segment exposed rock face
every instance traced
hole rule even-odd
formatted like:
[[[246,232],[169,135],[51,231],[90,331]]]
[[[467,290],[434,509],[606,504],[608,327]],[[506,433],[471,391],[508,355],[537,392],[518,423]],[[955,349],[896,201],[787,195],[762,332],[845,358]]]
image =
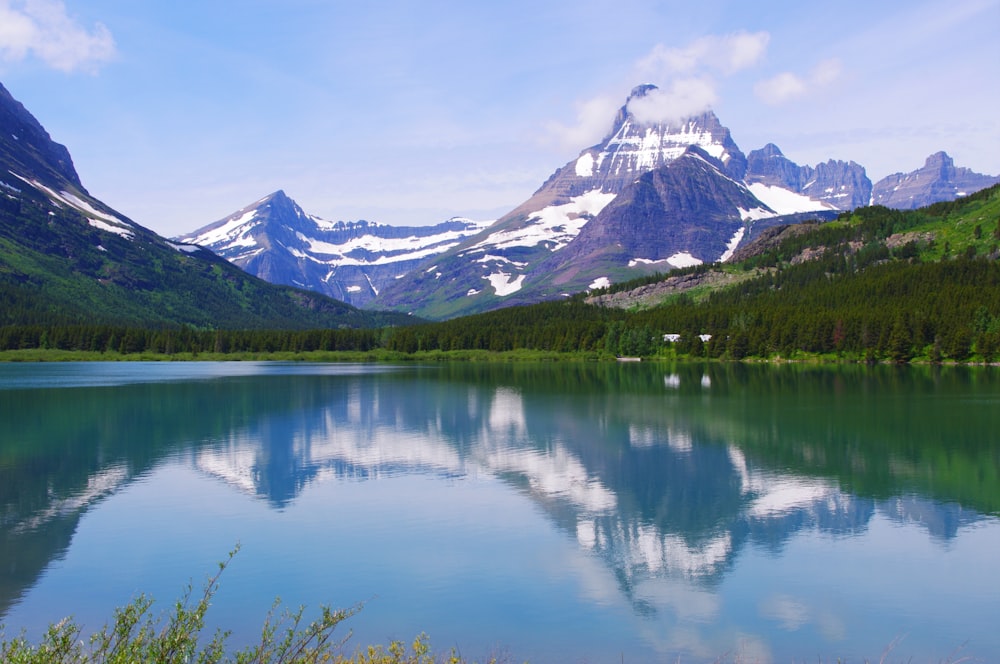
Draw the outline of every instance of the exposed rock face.
[[[874,187],[871,202],[875,204],[898,209],[913,209],[943,201],[949,201],[975,192],[1000,182],[1000,176],[983,175],[963,167],[955,167],[953,159],[944,152],[938,152],[927,157],[923,167],[909,173],[895,173],[880,180]]]
[[[785,157],[776,145],[769,143],[759,150],[752,151],[747,159],[746,183],[751,184],[758,183],[781,187],[827,204],[832,208],[845,211],[868,205],[871,197],[872,184],[863,167],[856,163],[830,160],[815,167],[800,166]]]
[[[666,272],[673,268],[728,259],[756,219],[774,217],[774,212],[765,206],[744,186],[727,175],[723,164],[699,148],[691,146],[680,158],[642,175],[623,191],[580,231],[577,237],[563,249],[553,254],[531,271],[525,293],[511,299],[542,299],[560,294],[577,292],[615,281],[629,272]]]
[[[30,112],[0,84],[0,153],[4,156],[1,162],[4,172],[29,173],[41,183],[57,189],[65,189],[67,184],[79,193],[87,194],[75,170],[70,154],[66,147],[53,141],[48,133]]]
[[[426,259],[455,245],[462,239],[480,231],[489,224],[465,219],[453,219],[434,226],[418,227],[396,227],[366,222],[331,222],[307,214],[281,190],[221,220],[180,238],[184,242],[201,245],[241,267],[247,272],[273,283],[308,288],[357,306],[369,303],[383,289]]]

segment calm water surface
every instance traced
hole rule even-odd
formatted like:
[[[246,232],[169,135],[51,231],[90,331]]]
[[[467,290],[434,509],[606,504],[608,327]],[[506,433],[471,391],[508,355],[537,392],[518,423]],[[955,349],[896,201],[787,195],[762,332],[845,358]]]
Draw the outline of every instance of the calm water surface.
[[[728,654],[762,662],[874,659],[895,642],[889,661],[936,662],[965,655],[1000,662],[1000,372],[988,369],[836,368],[633,365],[444,365],[429,367],[263,363],[0,364],[0,616],[9,635],[25,629],[31,637],[67,614],[94,631],[140,591],[154,596],[163,610],[192,582],[197,587],[238,542],[242,549],[226,571],[210,617],[233,632],[234,646],[252,641],[275,597],[292,607],[365,605],[350,622],[350,647],[428,632],[436,649],[456,647],[470,659],[501,651],[531,662],[710,661]]]

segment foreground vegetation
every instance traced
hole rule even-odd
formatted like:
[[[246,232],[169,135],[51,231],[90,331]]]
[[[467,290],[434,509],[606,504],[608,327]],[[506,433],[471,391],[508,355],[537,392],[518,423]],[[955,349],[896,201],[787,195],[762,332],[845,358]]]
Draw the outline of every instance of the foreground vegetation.
[[[322,606],[318,618],[307,624],[304,620],[304,609],[280,611],[278,601],[264,619],[259,642],[234,652],[226,647],[229,632],[217,630],[209,637],[203,634],[206,614],[219,587],[219,578],[235,554],[235,549],[205,585],[199,597],[190,586],[168,615],[153,615],[153,600],[142,595],[115,611],[113,621],[84,642],[81,628],[69,618],[51,625],[37,644],[30,643],[23,635],[8,639],[0,627],[0,660],[6,664],[133,664],[137,662],[218,664],[223,662],[237,664],[311,664],[325,662],[336,664],[460,664],[466,661],[454,650],[436,657],[425,634],[418,635],[409,646],[399,641],[360,648],[350,652],[347,646],[350,634],[336,640],[333,634],[340,624],[358,612],[360,607],[336,610]],[[491,657],[487,662],[497,664],[497,658]]]
[[[627,356],[737,360],[813,360],[852,362],[995,362],[1000,355],[1000,192],[997,186],[956,202],[937,204],[914,212],[878,207],[864,208],[763,249],[739,263],[691,268],[688,273],[738,272],[743,276],[723,288],[664,296],[658,303],[625,309],[588,305],[586,293],[561,301],[504,309],[442,322],[367,329],[277,330],[230,330],[164,326],[156,328],[82,324],[55,319],[8,318],[0,327],[0,351],[38,352],[48,360],[47,350],[98,353],[100,358],[249,359],[344,359],[348,360],[483,359],[497,353],[597,359]],[[646,278],[613,288],[619,292],[657,281]]]
[[[323,606],[315,620],[305,623],[304,608],[283,611],[277,600],[264,618],[259,641],[240,650],[226,647],[230,632],[218,629],[209,636],[205,634],[206,616],[219,586],[219,578],[238,551],[238,546],[206,582],[199,595],[189,586],[168,614],[153,615],[154,600],[142,594],[125,606],[115,610],[112,622],[84,641],[82,628],[69,617],[51,625],[37,643],[30,642],[24,634],[9,639],[0,623],[0,660],[6,664],[134,664],[139,661],[166,664],[463,664],[469,661],[454,648],[445,653],[434,653],[428,636],[420,633],[409,645],[399,640],[385,645],[371,645],[350,649],[350,633],[335,639],[336,628],[361,610],[360,606],[336,610]],[[752,664],[760,660],[737,653],[716,658],[712,664]],[[864,664],[891,662],[892,643],[878,660],[863,659]],[[510,656],[489,655],[484,664],[499,664],[510,661]],[[969,657],[955,655],[939,661],[948,664],[972,661]]]

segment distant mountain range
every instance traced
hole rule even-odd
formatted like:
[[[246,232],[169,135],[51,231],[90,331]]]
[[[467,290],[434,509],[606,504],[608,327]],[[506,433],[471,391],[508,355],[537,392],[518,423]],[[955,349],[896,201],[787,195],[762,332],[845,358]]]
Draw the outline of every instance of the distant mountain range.
[[[334,223],[307,214],[283,192],[276,192],[220,221],[172,241],[161,237],[88,194],[76,172],[68,149],[53,141],[38,121],[0,85],[0,323],[67,322],[241,328],[369,327],[410,322],[413,316],[444,318],[554,298],[673,268],[729,260],[735,251],[772,226],[829,217],[866,203],[913,207],[956,198],[1000,180],[956,167],[946,153],[933,154],[919,171],[891,176],[873,186],[859,164],[834,160],[812,167],[792,163],[772,143],[745,156],[712,111],[677,122],[640,122],[629,107],[655,88],[638,86],[618,113],[607,137],[555,172],[529,199],[493,223],[455,218],[428,227],[396,227],[363,221]]]
[[[314,290],[357,306],[367,305],[394,282],[418,266],[428,257],[439,254],[487,227],[489,223],[456,218],[432,226],[402,227],[366,222],[332,222],[307,214],[282,191],[278,191],[223,219],[177,239],[182,242],[204,246],[250,273],[270,282]]]
[[[203,328],[278,328],[369,327],[408,321],[405,316],[370,313],[312,291],[276,286],[243,271],[209,251],[192,244],[168,240],[139,225],[89,194],[79,179],[67,148],[53,141],[41,124],[0,84],[0,324],[103,324],[155,326],[188,325]]]
[[[769,227],[809,219],[831,219],[843,211],[874,204],[910,209],[972,193],[1000,180],[955,167],[946,153],[933,155],[922,170],[893,175],[873,185],[861,164],[832,160],[812,166],[795,165],[773,143],[744,155],[712,111],[677,122],[640,122],[630,108],[656,87],[637,86],[618,113],[606,138],[555,172],[528,200],[491,224],[456,218],[431,227],[394,227],[363,222],[327,222],[307,214],[281,192],[178,239],[205,246],[265,280],[317,290],[360,306],[389,309],[432,318],[446,318],[517,304],[526,304],[615,283],[654,272],[729,259],[735,250]]]
[[[938,152],[928,157],[923,167],[909,173],[898,173],[887,176],[874,185],[871,203],[897,209],[916,209],[936,202],[952,200],[969,195],[1000,182],[1000,177],[978,174],[967,168],[955,168],[953,159],[944,152]]]

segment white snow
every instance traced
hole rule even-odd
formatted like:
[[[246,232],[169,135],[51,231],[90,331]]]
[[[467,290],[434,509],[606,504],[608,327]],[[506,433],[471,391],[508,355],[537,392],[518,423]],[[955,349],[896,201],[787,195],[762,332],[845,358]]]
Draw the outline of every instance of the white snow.
[[[685,251],[676,253],[666,259],[668,263],[678,268],[690,267],[702,264],[704,262]]]
[[[108,223],[98,219],[88,219],[88,223],[92,226],[104,231],[109,232],[130,240],[134,238],[134,232],[126,228]]]
[[[575,167],[576,175],[580,177],[592,177],[593,175],[595,162],[593,155],[589,153],[587,153],[578,158]]]
[[[117,216],[99,211],[86,201],[69,192],[63,191],[59,193],[59,198],[71,206],[84,212],[87,216],[114,224],[119,225],[130,226],[132,225]]]
[[[637,258],[631,259],[628,264],[630,268],[635,267],[640,264],[651,265],[657,265],[665,263],[675,268],[679,268],[690,267],[702,264],[704,262],[685,251],[683,252],[678,252],[665,259],[651,260],[653,259]]]
[[[171,247],[177,251],[185,253],[194,253],[202,249],[199,246],[190,244],[180,244],[172,242],[167,242]]]
[[[367,234],[339,244],[299,235],[301,239],[308,244],[310,253],[326,255],[339,265],[378,265],[419,259],[441,253],[455,246],[464,239],[479,232],[493,222],[478,222],[472,229],[464,231],[448,231],[434,235],[421,237],[414,235],[403,238],[383,238]],[[379,255],[375,260],[367,260],[348,256],[353,252],[360,250]]]
[[[747,229],[745,225],[736,232],[727,244],[727,248],[719,258],[719,262],[727,262],[732,256],[736,249],[742,241]]]
[[[775,211],[779,215],[826,210],[833,210],[838,209],[828,203],[814,200],[806,196],[781,187],[759,183],[749,185],[750,192],[768,207]],[[751,217],[755,218],[765,218],[763,217]]]
[[[231,218],[222,225],[190,240],[195,243],[207,246],[211,246],[225,243],[227,248],[234,246],[248,246],[255,243],[253,239],[243,234],[247,229],[242,228],[253,221],[257,214],[257,210],[250,210],[239,216]]]
[[[509,264],[521,268],[527,267],[528,263],[515,261],[509,259],[503,256],[486,254],[475,262],[480,263],[487,263],[491,262]]]
[[[522,288],[525,275],[519,275],[512,279],[510,274],[499,272],[483,277],[488,280],[494,289],[496,295],[503,297],[514,293],[518,291]]]
[[[666,128],[662,125],[654,127],[647,127],[644,132],[638,131],[630,121],[625,121],[612,139],[608,142],[606,150],[598,157],[598,165],[606,158],[611,158],[610,172],[617,174],[632,172],[644,172],[674,160],[682,155],[688,147],[694,145],[704,150],[713,157],[724,161],[727,156],[724,146],[718,143],[711,133],[698,128],[694,122],[689,122],[679,128]]]
[[[90,225],[105,231],[113,233],[127,239],[134,239],[134,233],[132,224],[112,214],[106,213],[96,209],[87,201],[70,192],[65,191],[57,192],[35,180],[31,180],[9,170],[11,174],[46,194],[57,206],[62,203],[76,209],[87,217]]]
[[[771,218],[778,216],[774,211],[760,207],[756,207],[748,210],[741,208],[737,208],[741,220],[745,222]]]
[[[606,276],[595,279],[587,288],[591,290],[606,288],[610,287],[611,283],[610,279]]]
[[[359,286],[350,286],[345,290],[349,293],[355,293],[363,291],[361,290],[363,289]]]
[[[466,294],[466,295],[471,297],[478,294],[482,291],[475,289],[469,289]]]
[[[563,247],[576,237],[589,219],[598,214],[615,198],[615,194],[603,192],[599,189],[594,189],[579,196],[573,197],[569,203],[549,206],[533,214],[523,227],[493,233],[470,249],[488,248],[503,249],[518,247],[533,247],[545,242],[553,243],[548,249],[555,251]]]

